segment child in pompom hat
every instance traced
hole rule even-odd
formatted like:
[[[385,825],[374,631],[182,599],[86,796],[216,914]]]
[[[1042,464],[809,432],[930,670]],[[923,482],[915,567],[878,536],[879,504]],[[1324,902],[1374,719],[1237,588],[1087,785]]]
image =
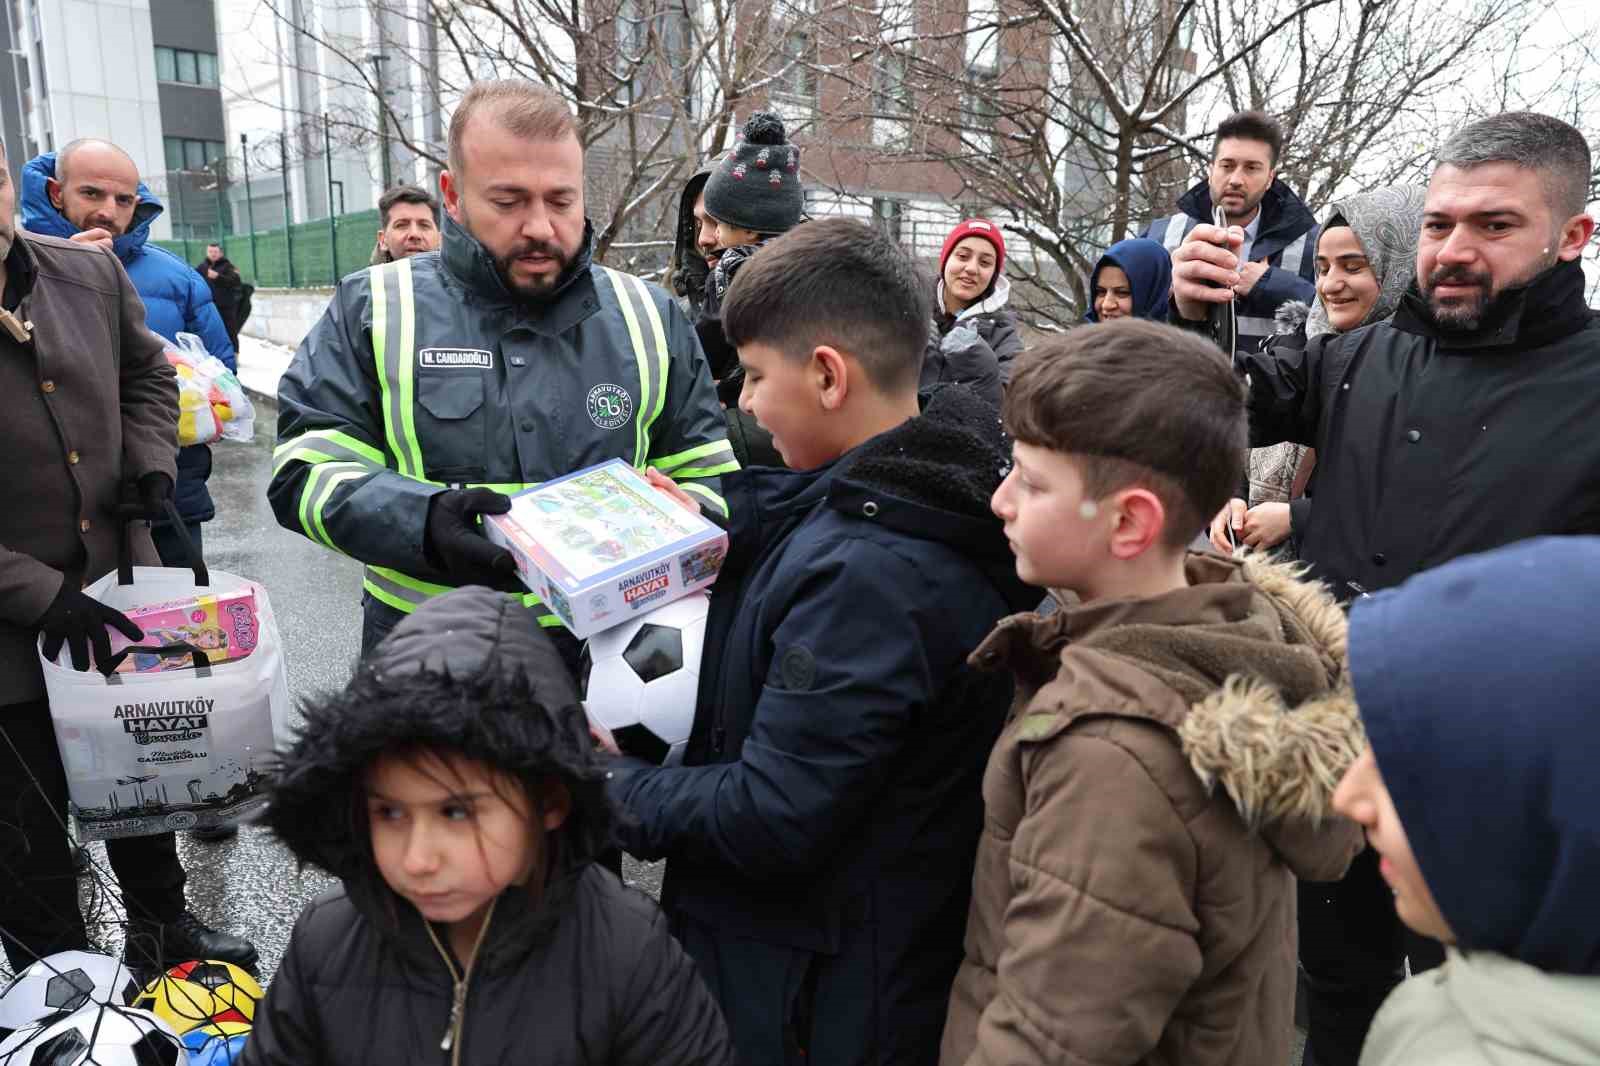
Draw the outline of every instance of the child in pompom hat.
[[[714,167],[704,187],[704,211],[716,223],[721,254],[704,287],[704,301],[696,327],[718,386],[719,399],[731,411],[736,409],[743,380],[736,351],[727,342],[721,326],[721,305],[737,270],[767,241],[791,229],[804,218],[804,194],[800,174],[800,148],[788,141],[782,118],[773,112],[757,111],[746,121],[740,140]]]
[[[998,409],[1005,384],[1009,381],[1012,362],[1023,347],[1015,316],[1007,309],[1010,287],[1004,275],[1005,245],[1000,227],[987,219],[975,218],[962,221],[947,236],[941,249],[939,278],[936,284],[934,323],[924,357],[920,386],[924,390],[941,383],[966,384]]]

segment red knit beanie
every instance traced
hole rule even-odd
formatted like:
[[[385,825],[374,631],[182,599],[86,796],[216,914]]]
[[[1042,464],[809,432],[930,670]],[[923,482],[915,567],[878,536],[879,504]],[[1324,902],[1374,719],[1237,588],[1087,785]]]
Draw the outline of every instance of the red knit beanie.
[[[994,246],[996,254],[995,276],[999,277],[1003,271],[1006,252],[1004,241],[1000,228],[991,221],[980,218],[972,218],[962,222],[953,229],[944,241],[939,262],[939,269],[941,278],[948,259],[955,247],[965,238],[975,236],[984,238]]]

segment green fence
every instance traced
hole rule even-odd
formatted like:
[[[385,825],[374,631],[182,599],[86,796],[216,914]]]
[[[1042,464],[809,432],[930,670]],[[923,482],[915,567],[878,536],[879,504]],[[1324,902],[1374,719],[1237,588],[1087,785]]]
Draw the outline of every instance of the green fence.
[[[339,278],[369,265],[379,227],[379,212],[375,209],[341,215],[332,220],[324,219],[266,231],[227,234],[222,242],[226,253],[245,279],[260,288],[331,286]],[[205,257],[207,238],[196,237],[155,242],[193,265]]]

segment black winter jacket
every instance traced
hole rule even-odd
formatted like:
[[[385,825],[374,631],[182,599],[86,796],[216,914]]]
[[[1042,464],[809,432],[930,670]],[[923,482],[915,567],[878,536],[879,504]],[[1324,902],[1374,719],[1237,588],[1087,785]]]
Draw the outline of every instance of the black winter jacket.
[[[663,903],[722,1006],[743,1062],[765,1066],[804,1061],[835,1066],[935,1061],[951,981],[959,964],[975,849],[982,821],[981,774],[1009,704],[1009,681],[969,669],[965,659],[1001,617],[1038,601],[1038,592],[1019,584],[998,522],[987,508],[1006,456],[994,411],[964,388],[933,392],[924,413],[815,471],[748,469],[726,482],[734,498],[730,553],[712,595],[695,726],[682,768],[617,768],[614,793],[638,824],[620,831],[633,854],[670,857]]]
[[[1301,558],[1343,599],[1390,586],[1450,559],[1538,535],[1600,533],[1600,315],[1585,307],[1583,270],[1576,262],[1558,264],[1518,291],[1478,331],[1468,334],[1439,331],[1415,285],[1391,321],[1311,339],[1302,350],[1285,345],[1236,356],[1239,369],[1248,375],[1252,445],[1259,446],[1287,440],[1317,447],[1316,503],[1299,534]]]
[[[961,384],[967,386],[998,410],[1016,358],[1024,346],[1015,315],[1006,307],[1010,291],[1009,279],[1000,276],[989,296],[959,316],[946,315],[937,302],[919,379],[919,388],[925,391],[941,384]]]
[[[597,865],[587,864],[550,887],[544,908],[532,909],[523,889],[510,889],[499,898],[467,986],[459,1047],[441,1048],[450,1029],[454,984],[449,967],[460,968],[441,933],[435,938],[412,906],[398,903],[399,929],[391,932],[354,904],[341,887],[312,901],[295,925],[289,948],[259,1010],[240,1066],[343,1066],[354,1063],[538,1066],[728,1066],[735,1061],[715,1005],[653,902]]]

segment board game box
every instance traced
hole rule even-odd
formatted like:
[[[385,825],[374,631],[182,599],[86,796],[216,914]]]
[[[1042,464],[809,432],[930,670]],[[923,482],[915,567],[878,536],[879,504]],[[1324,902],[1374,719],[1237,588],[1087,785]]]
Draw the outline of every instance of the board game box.
[[[572,473],[513,496],[509,514],[485,516],[485,528],[490,540],[506,547],[515,557],[520,578],[577,637],[584,638],[713,583],[727,553],[727,532],[656,491],[631,465],[616,459]]]

